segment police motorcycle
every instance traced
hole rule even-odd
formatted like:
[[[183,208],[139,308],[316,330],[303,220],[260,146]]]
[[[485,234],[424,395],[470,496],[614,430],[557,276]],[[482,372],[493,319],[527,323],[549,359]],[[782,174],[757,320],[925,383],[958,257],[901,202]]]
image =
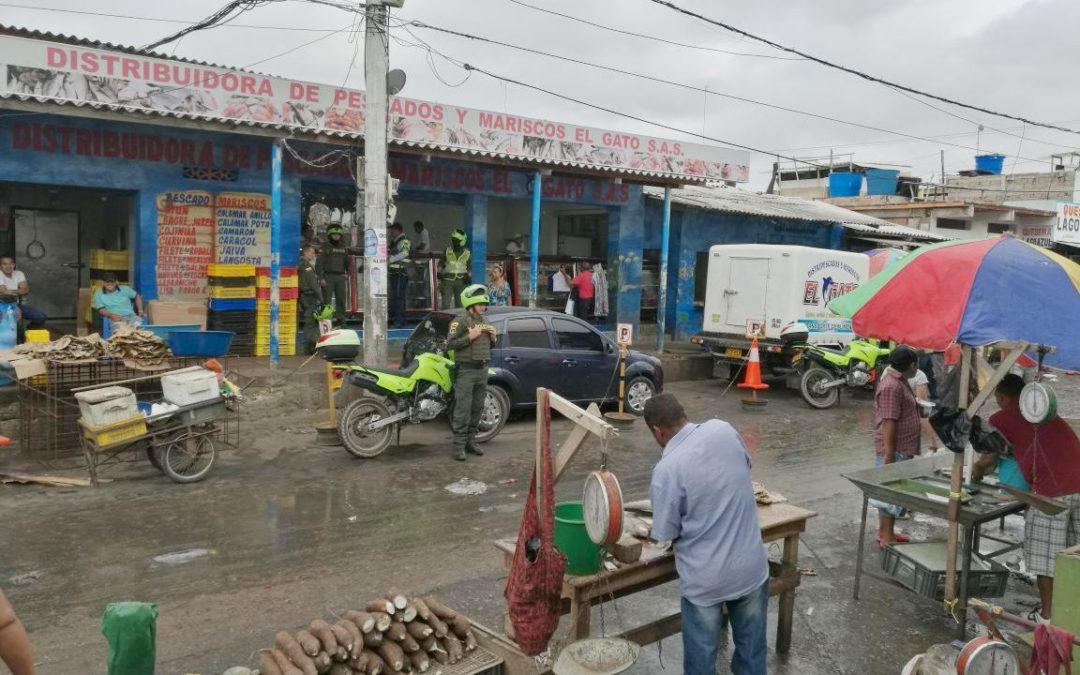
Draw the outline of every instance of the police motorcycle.
[[[841,387],[874,389],[886,364],[890,349],[879,346],[877,341],[860,339],[852,340],[843,351],[809,343],[809,328],[801,322],[794,322],[781,329],[781,340],[784,351],[791,354],[792,367],[800,374],[800,392],[807,404],[816,409],[827,409],[838,404]]]
[[[361,458],[375,458],[389,447],[396,431],[399,438],[401,429],[405,424],[418,424],[432,421],[444,414],[451,420],[454,401],[453,388],[455,364],[443,345],[433,346],[433,351],[420,353],[405,367],[397,370],[371,367],[354,363],[362,344],[355,330],[337,329],[321,335],[315,350],[330,364],[334,377],[343,379],[342,387],[356,387],[363,395],[347,397],[352,399],[338,415],[337,426],[342,441],[348,453]],[[510,412],[510,400],[499,387],[488,387],[476,442],[484,443],[494,438],[504,427]],[[489,369],[489,376],[495,373]]]

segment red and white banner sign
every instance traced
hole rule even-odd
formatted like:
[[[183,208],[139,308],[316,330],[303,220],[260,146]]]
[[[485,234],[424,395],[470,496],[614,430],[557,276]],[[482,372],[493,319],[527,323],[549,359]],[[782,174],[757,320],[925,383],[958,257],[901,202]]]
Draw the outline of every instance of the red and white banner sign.
[[[0,66],[4,71],[3,91],[61,100],[96,102],[139,109],[178,112],[214,119],[249,120],[315,130],[363,133],[365,94],[361,91],[182,62],[18,37],[0,36]],[[748,181],[748,152],[567,124],[530,117],[505,114],[398,97],[393,97],[390,106],[391,137],[396,140],[443,145],[468,150],[498,153],[527,160],[558,160],[582,166],[596,166],[743,182]]]

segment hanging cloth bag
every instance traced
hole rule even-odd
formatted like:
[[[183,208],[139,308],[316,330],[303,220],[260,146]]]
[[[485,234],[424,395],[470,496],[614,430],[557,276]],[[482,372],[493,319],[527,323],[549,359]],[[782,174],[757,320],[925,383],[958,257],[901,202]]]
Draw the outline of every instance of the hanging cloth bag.
[[[538,513],[536,472],[534,470],[505,591],[509,617],[514,630],[514,638],[520,648],[526,655],[535,656],[544,651],[558,626],[561,611],[561,593],[566,557],[553,544],[554,517],[554,480],[550,449],[550,408],[544,408],[545,423],[542,438],[542,491],[544,510],[542,516]]]

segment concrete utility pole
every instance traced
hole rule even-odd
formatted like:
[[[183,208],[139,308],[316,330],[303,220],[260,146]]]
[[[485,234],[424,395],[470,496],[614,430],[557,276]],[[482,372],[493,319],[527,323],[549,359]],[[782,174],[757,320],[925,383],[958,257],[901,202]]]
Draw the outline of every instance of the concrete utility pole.
[[[387,289],[388,285],[387,248],[388,107],[387,86],[388,60],[388,9],[383,0],[367,0],[365,8],[365,53],[364,57],[366,98],[364,134],[363,180],[364,204],[364,270],[367,294],[364,311],[363,362],[374,367],[384,367],[387,362]]]

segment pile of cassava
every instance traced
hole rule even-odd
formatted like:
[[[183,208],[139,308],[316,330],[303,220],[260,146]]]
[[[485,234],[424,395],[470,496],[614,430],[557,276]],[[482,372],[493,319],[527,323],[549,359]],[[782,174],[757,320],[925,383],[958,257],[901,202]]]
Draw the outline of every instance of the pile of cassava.
[[[463,658],[464,653],[476,649],[477,643],[469,619],[432,598],[408,597],[392,589],[385,597],[367,602],[362,611],[350,610],[332,623],[317,618],[305,629],[292,633],[281,631],[275,635],[273,648],[258,652],[260,675],[394,675],[400,673],[426,673],[442,664],[455,664]]]

